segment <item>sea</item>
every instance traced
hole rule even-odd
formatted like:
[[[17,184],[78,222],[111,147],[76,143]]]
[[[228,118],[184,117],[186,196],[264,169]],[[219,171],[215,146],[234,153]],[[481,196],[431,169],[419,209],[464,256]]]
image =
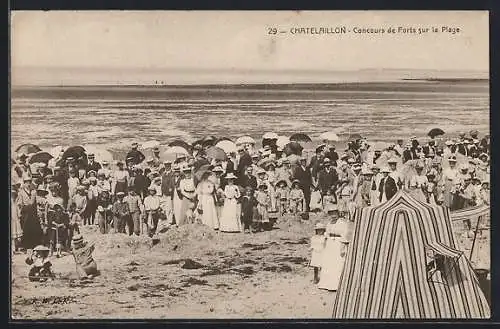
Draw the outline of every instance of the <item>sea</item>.
[[[178,138],[190,142],[209,135],[234,139],[247,134],[259,142],[265,132],[272,132],[287,136],[298,132],[308,134],[316,144],[320,142],[317,136],[326,131],[336,131],[343,142],[351,133],[359,133],[370,141],[382,141],[393,142],[398,138],[407,139],[414,135],[424,140],[428,131],[437,127],[443,129],[451,139],[462,131],[478,130],[481,136],[489,133],[489,79],[403,79],[392,81],[367,81],[324,83],[166,85],[131,85],[13,86],[11,92],[11,146],[14,148],[23,143],[35,143],[45,150],[57,145],[69,146],[90,144],[115,152],[124,152],[133,141],[141,142],[156,140],[165,145]]]

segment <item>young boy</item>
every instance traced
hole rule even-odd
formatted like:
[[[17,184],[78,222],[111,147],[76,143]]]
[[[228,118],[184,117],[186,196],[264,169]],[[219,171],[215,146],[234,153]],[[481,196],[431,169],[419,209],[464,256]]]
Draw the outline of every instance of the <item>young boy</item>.
[[[158,223],[160,212],[160,200],[158,196],[156,196],[156,189],[151,186],[147,189],[149,190],[149,194],[144,200],[144,211],[145,217],[144,222],[146,223],[148,234],[151,238],[156,231]]]
[[[289,209],[292,214],[297,215],[302,212],[304,211],[304,195],[302,190],[300,187],[300,183],[297,179],[292,182],[292,188],[289,195]]]
[[[140,196],[136,193],[135,189],[130,189],[127,196],[125,196],[124,201],[128,204],[132,220],[133,229],[133,233],[138,236],[140,235],[141,224],[140,222],[141,214],[143,211],[143,207],[142,202]],[[132,235],[132,231],[129,231],[129,235]]]
[[[244,227],[243,233],[252,233],[253,208],[258,204],[253,194],[253,190],[249,185],[245,189],[245,194],[241,201],[241,216]]]
[[[285,180],[281,180],[277,183],[276,194],[276,199],[278,202],[278,209],[280,216],[284,216],[286,214],[288,206],[288,201],[290,192],[288,188],[287,183]]]
[[[310,248],[311,252],[311,258],[309,266],[314,268],[314,282],[316,285],[319,281],[319,274],[321,266],[322,258],[322,253],[325,247],[326,238],[325,234],[326,226],[321,223],[317,223],[315,227],[315,235],[311,237],[311,244]]]
[[[128,203],[124,201],[124,196],[125,194],[122,190],[116,193],[117,199],[113,205],[112,211],[114,215],[114,221],[115,233],[125,233],[125,227],[128,226],[129,232],[129,236],[133,232],[133,228],[131,224],[131,218],[130,211]]]

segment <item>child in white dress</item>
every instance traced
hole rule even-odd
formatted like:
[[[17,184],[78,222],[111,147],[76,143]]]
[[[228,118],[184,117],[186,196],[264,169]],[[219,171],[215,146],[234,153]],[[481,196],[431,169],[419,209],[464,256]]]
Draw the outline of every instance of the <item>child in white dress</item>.
[[[311,244],[310,248],[311,252],[311,258],[309,266],[314,268],[314,282],[316,285],[319,281],[319,277],[321,266],[323,249],[325,248],[326,237],[324,233],[325,233],[326,227],[323,223],[317,223],[315,227],[315,234],[311,238]]]

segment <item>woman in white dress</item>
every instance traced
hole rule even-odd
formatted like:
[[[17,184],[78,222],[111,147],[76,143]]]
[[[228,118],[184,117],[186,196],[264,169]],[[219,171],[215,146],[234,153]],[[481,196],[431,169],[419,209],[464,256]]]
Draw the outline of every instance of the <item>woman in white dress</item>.
[[[410,177],[408,187],[410,195],[417,200],[422,202],[426,202],[426,197],[423,190],[426,190],[428,182],[427,176],[423,174],[423,164],[417,163],[415,166],[416,175]]]
[[[191,176],[191,168],[185,166],[182,171],[184,175],[184,178],[181,178],[178,184],[174,193],[174,214],[177,226],[187,224],[187,211],[191,202],[191,193],[187,193],[186,190],[189,190],[192,186],[194,189],[194,184],[193,179]]]
[[[343,218],[336,220],[336,213],[331,222],[327,225],[325,234],[326,236],[326,244],[322,253],[321,270],[321,276],[318,286],[320,289],[324,289],[332,291],[337,291],[339,282],[343,270],[348,243],[348,232],[349,226],[345,219]]]
[[[219,229],[219,223],[215,201],[215,194],[216,190],[215,185],[209,178],[211,174],[210,172],[206,172],[202,177],[200,182],[197,187],[198,203],[198,207],[200,214],[201,222],[206,225],[214,229]]]
[[[225,187],[224,192],[224,204],[220,220],[219,229],[222,232],[241,232],[241,224],[239,218],[237,200],[240,196],[240,191],[238,187],[234,185],[234,181],[236,178],[233,173],[229,173],[226,177],[228,183]]]

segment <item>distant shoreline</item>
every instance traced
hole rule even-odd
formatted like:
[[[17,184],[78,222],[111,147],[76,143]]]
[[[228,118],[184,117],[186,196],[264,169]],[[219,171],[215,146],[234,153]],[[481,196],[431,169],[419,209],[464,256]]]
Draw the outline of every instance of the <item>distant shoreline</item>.
[[[258,90],[265,89],[296,89],[313,88],[323,90],[333,88],[338,89],[354,87],[361,87],[372,86],[380,87],[402,83],[418,82],[422,83],[435,82],[460,83],[480,83],[489,82],[490,79],[480,78],[402,78],[402,79],[391,81],[351,81],[326,83],[322,82],[318,83],[254,83],[248,84],[244,83],[238,84],[226,84],[222,83],[218,84],[108,84],[56,85],[11,85],[12,90],[27,90],[34,89],[38,90],[49,89],[71,89],[114,88],[130,88],[134,89],[139,88],[147,89],[151,88],[164,89],[208,89],[212,88],[223,89],[254,89]]]

